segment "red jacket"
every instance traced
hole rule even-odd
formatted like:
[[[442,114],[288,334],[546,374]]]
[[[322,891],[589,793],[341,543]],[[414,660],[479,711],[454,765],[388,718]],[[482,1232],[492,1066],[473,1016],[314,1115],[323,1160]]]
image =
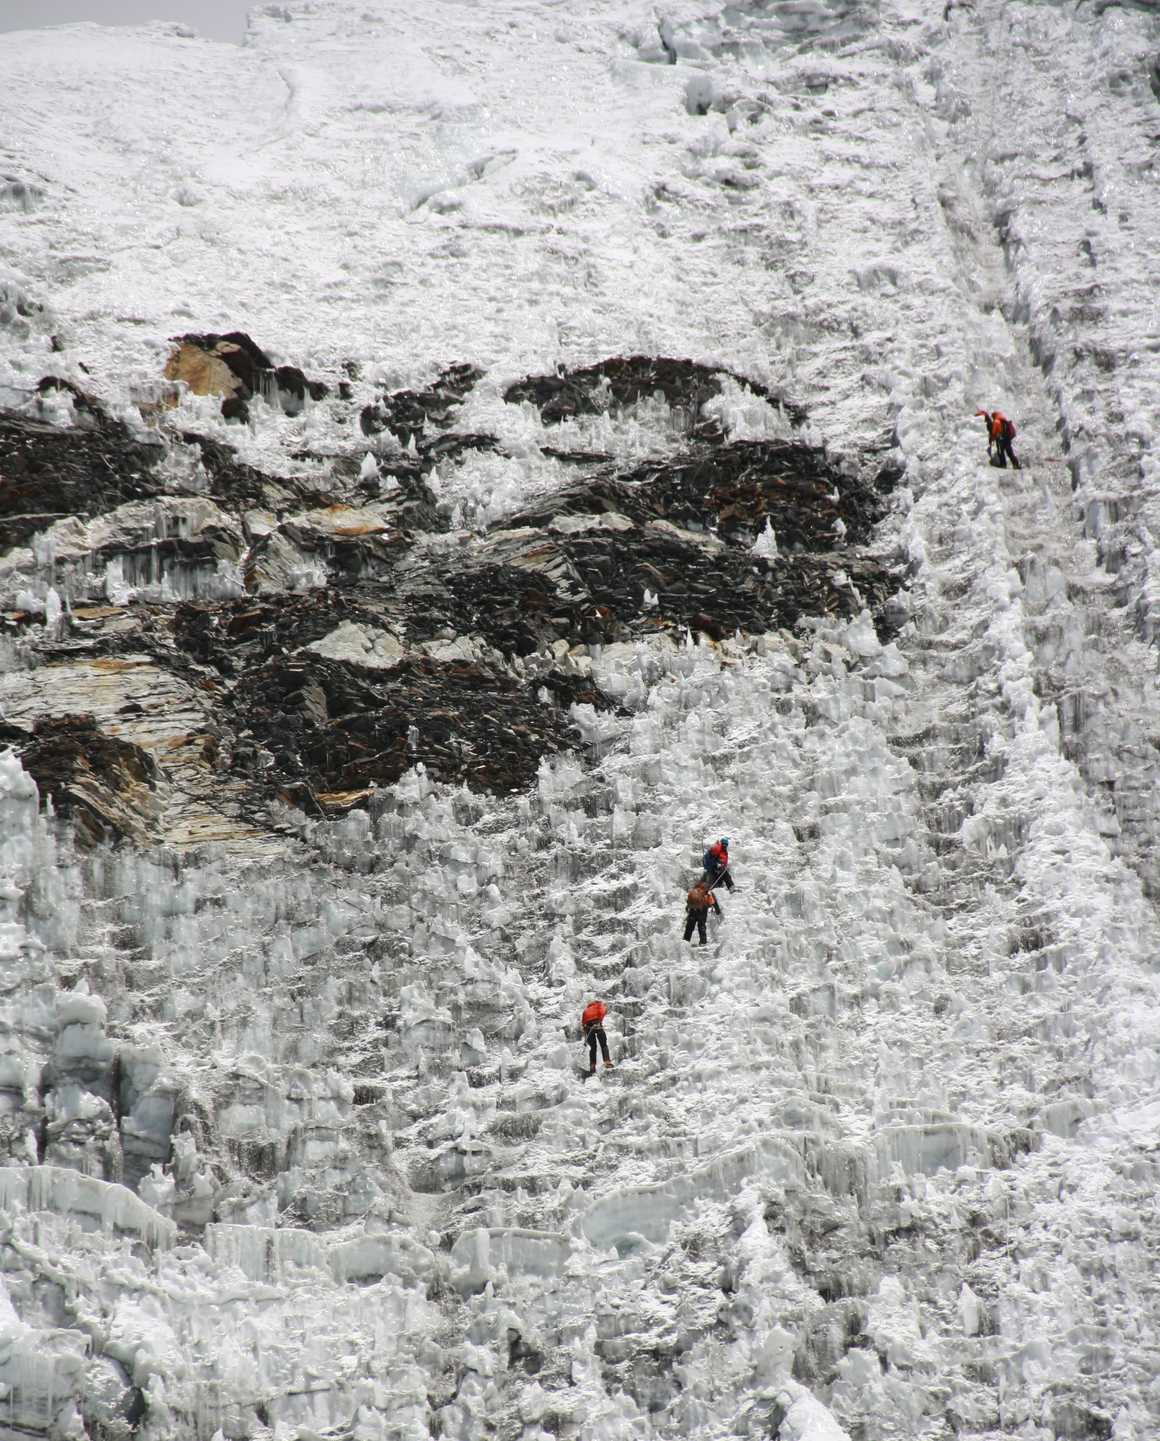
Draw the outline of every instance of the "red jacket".
[[[1005,434],[1009,440],[1014,438],[1015,433],[1015,427],[1001,411],[996,411],[989,413],[984,410],[978,410],[975,414],[984,418],[989,440],[992,444],[997,441]]]
[[[589,1003],[584,1010],[582,1016],[582,1028],[586,1029],[590,1026],[601,1024],[606,1014],[606,1009],[602,1002],[598,1000]]]

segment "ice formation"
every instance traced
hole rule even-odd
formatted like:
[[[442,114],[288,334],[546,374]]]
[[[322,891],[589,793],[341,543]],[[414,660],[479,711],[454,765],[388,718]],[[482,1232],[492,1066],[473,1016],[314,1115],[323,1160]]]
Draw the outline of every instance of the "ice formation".
[[[95,713],[157,759],[165,778],[137,843],[85,845],[42,801],[13,750],[0,751],[0,1429],[18,1437],[263,1438],[707,1438],[1146,1441],[1160,1433],[1160,999],[1157,980],[1156,375],[1155,11],[1143,6],[796,4],[502,3],[390,6],[289,0],[254,10],[246,47],[215,46],[176,27],[114,32],[90,25],[10,35],[0,56],[0,405],[82,437],[84,390],[167,453],[174,494],[85,514],[26,517],[0,560],[2,722],[17,728],[50,711]],[[645,467],[703,422],[734,442],[782,440],[790,422],[737,375],[804,405],[800,433],[855,463],[881,462],[890,507],[873,544],[906,568],[890,635],[880,634],[849,570],[833,572],[849,603],[780,631],[562,646],[620,708],[574,705],[575,750],[541,760],[534,787],[508,799],[437,783],[421,761],[339,821],[288,807],[243,817],[233,792],[187,794],[204,725],[206,676],[115,653],[116,626],[149,609],[246,599],[257,560],[282,599],[331,584],[323,549],[302,558],[261,505],[222,519],[185,435],[196,430],[307,495],[317,468],[340,463],[374,487],[393,447],[418,457],[422,431],[369,444],[360,418],[469,360],[480,378],[455,398],[454,435],[496,439],[439,459],[437,496],[460,537],[565,486],[578,452]],[[169,337],[243,322],[333,384],[329,400],[227,423],[205,396],[156,400]],[[735,378],[687,415],[658,395],[548,423],[503,393],[517,378],[634,354],[687,356]],[[732,835],[737,889],[705,950],[681,943],[681,895],[722,826]],[[353,617],[319,631],[312,652],[390,673],[395,646]],[[593,994],[606,999],[616,1070],[582,1081],[576,1020]],[[989,468],[976,406],[999,404],[1019,421],[1020,471]],[[310,511],[312,534],[390,530],[377,497],[362,509]],[[455,664],[479,655],[473,637],[443,635],[429,650]],[[788,561],[771,525],[753,538],[753,565]],[[622,533],[614,510],[558,526]],[[76,631],[77,607],[100,609],[99,642]],[[174,540],[222,553],[175,566]]]

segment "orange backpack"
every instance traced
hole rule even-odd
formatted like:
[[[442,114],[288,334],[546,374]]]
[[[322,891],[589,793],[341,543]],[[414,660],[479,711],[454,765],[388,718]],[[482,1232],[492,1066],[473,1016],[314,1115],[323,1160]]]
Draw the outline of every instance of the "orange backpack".
[[[586,1028],[590,1025],[601,1023],[606,1015],[606,1009],[601,1001],[593,1001],[587,1005],[582,1015],[582,1026]]]

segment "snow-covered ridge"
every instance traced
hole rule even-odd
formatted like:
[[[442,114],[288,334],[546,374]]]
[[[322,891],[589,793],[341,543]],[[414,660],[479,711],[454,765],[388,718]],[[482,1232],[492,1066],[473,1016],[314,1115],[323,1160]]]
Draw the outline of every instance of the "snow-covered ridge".
[[[164,430],[174,525],[144,497],[20,533],[9,601],[37,619],[2,637],[5,690],[35,696],[42,644],[116,645],[134,588],[167,614],[191,596],[161,590],[183,546],[199,548],[196,605],[245,609],[247,558],[277,579],[269,624],[302,624],[320,573],[294,558],[308,527],[371,532],[382,576],[397,563],[389,499],[346,519],[304,503],[318,473],[389,461],[359,417],[389,395],[429,389],[453,362],[480,372],[446,430],[497,441],[424,470],[433,508],[514,555],[585,452],[633,474],[681,449],[690,418],[659,397],[554,424],[503,397],[514,383],[623,356],[686,357],[802,403],[812,428],[798,438],[899,478],[865,556],[907,566],[894,599],[748,637],[642,633],[572,660],[620,710],[574,705],[580,743],[503,800],[440,783],[416,765],[340,821],[242,812],[217,782],[199,795],[180,848],[84,846],[47,812],[12,754],[0,760],[4,1293],[0,1313],[0,1424],[33,1436],[247,1437],[735,1436],[1144,1441],[1159,1430],[1156,1275],[1158,1095],[1154,601],[1155,365],[1154,13],[1134,6],[689,5],[284,3],[261,6],[239,51],[173,33],[20,35],[0,52],[0,402],[69,425],[76,407],[47,374],[91,392],[136,435]],[[244,327],[331,393],[293,416],[262,402],[240,426],[203,397],[156,418],[171,337]],[[163,689],[157,656],[143,650],[126,669],[55,657],[63,698],[118,684],[175,797],[203,767],[198,685]],[[680,942],[681,900],[707,837],[731,834],[739,889],[705,951]],[[271,476],[229,555],[203,483],[216,453],[168,437],[181,428],[227,445],[237,494]],[[364,618],[324,614],[310,654],[391,675],[395,656]],[[757,391],[722,389],[695,410],[736,446],[785,438]],[[581,1082],[573,1026],[592,994],[607,1000],[616,1071]],[[104,592],[87,617],[43,577],[30,540],[49,532],[77,587],[91,570]],[[620,501],[547,527],[554,546],[614,543]],[[1016,418],[1020,472],[986,467],[979,405]],[[120,567],[90,568],[106,527],[119,531]],[[129,553],[156,540],[170,559],[155,575]],[[775,569],[792,555],[778,534],[751,558]],[[456,535],[423,542],[445,561]]]

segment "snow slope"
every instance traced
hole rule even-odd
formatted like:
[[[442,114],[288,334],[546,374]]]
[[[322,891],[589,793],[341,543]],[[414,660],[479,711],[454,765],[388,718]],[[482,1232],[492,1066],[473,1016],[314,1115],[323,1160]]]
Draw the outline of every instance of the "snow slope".
[[[15,1434],[187,1436],[538,1437],[1091,1438],[1144,1441],[1160,1432],[1156,626],[1157,16],[1143,7],[1019,4],[608,3],[292,2],[258,7],[241,50],[161,27],[125,33],[85,25],[6,37],[0,61],[0,402],[26,406],[45,372],[76,380],[141,427],[174,333],[244,328],[274,355],[334,384],[355,361],[352,398],[228,427],[193,397],[178,413],[274,471],[363,445],[356,412],[378,384],[421,384],[453,360],[485,371],[456,424],[501,436],[510,456],[467,453],[439,477],[445,495],[488,520],[563,479],[539,416],[500,397],[522,375],[639,351],[727,365],[807,406],[811,433],[839,454],[895,460],[904,474],[877,544],[908,562],[902,633],[884,647],[866,618],[745,641],[609,649],[588,659],[630,714],[580,717],[581,748],[542,768],[536,793],[504,804],[436,787],[418,770],[368,812],[318,827],[259,866],[222,854],[79,853],[45,816],[16,761],[1,761],[6,1166],[0,1420]],[[706,837],[731,834],[740,889],[706,952],[680,943],[680,899]],[[661,403],[563,428],[622,457],[671,451],[676,427]],[[617,1071],[581,1084],[571,1026],[592,993],[608,1001]],[[987,467],[978,405],[1015,417],[1023,471]],[[101,1146],[119,1146],[137,1191],[82,1173]],[[38,1148],[32,1118],[49,1064],[59,1100]],[[726,403],[731,434],[765,434],[768,415]]]

